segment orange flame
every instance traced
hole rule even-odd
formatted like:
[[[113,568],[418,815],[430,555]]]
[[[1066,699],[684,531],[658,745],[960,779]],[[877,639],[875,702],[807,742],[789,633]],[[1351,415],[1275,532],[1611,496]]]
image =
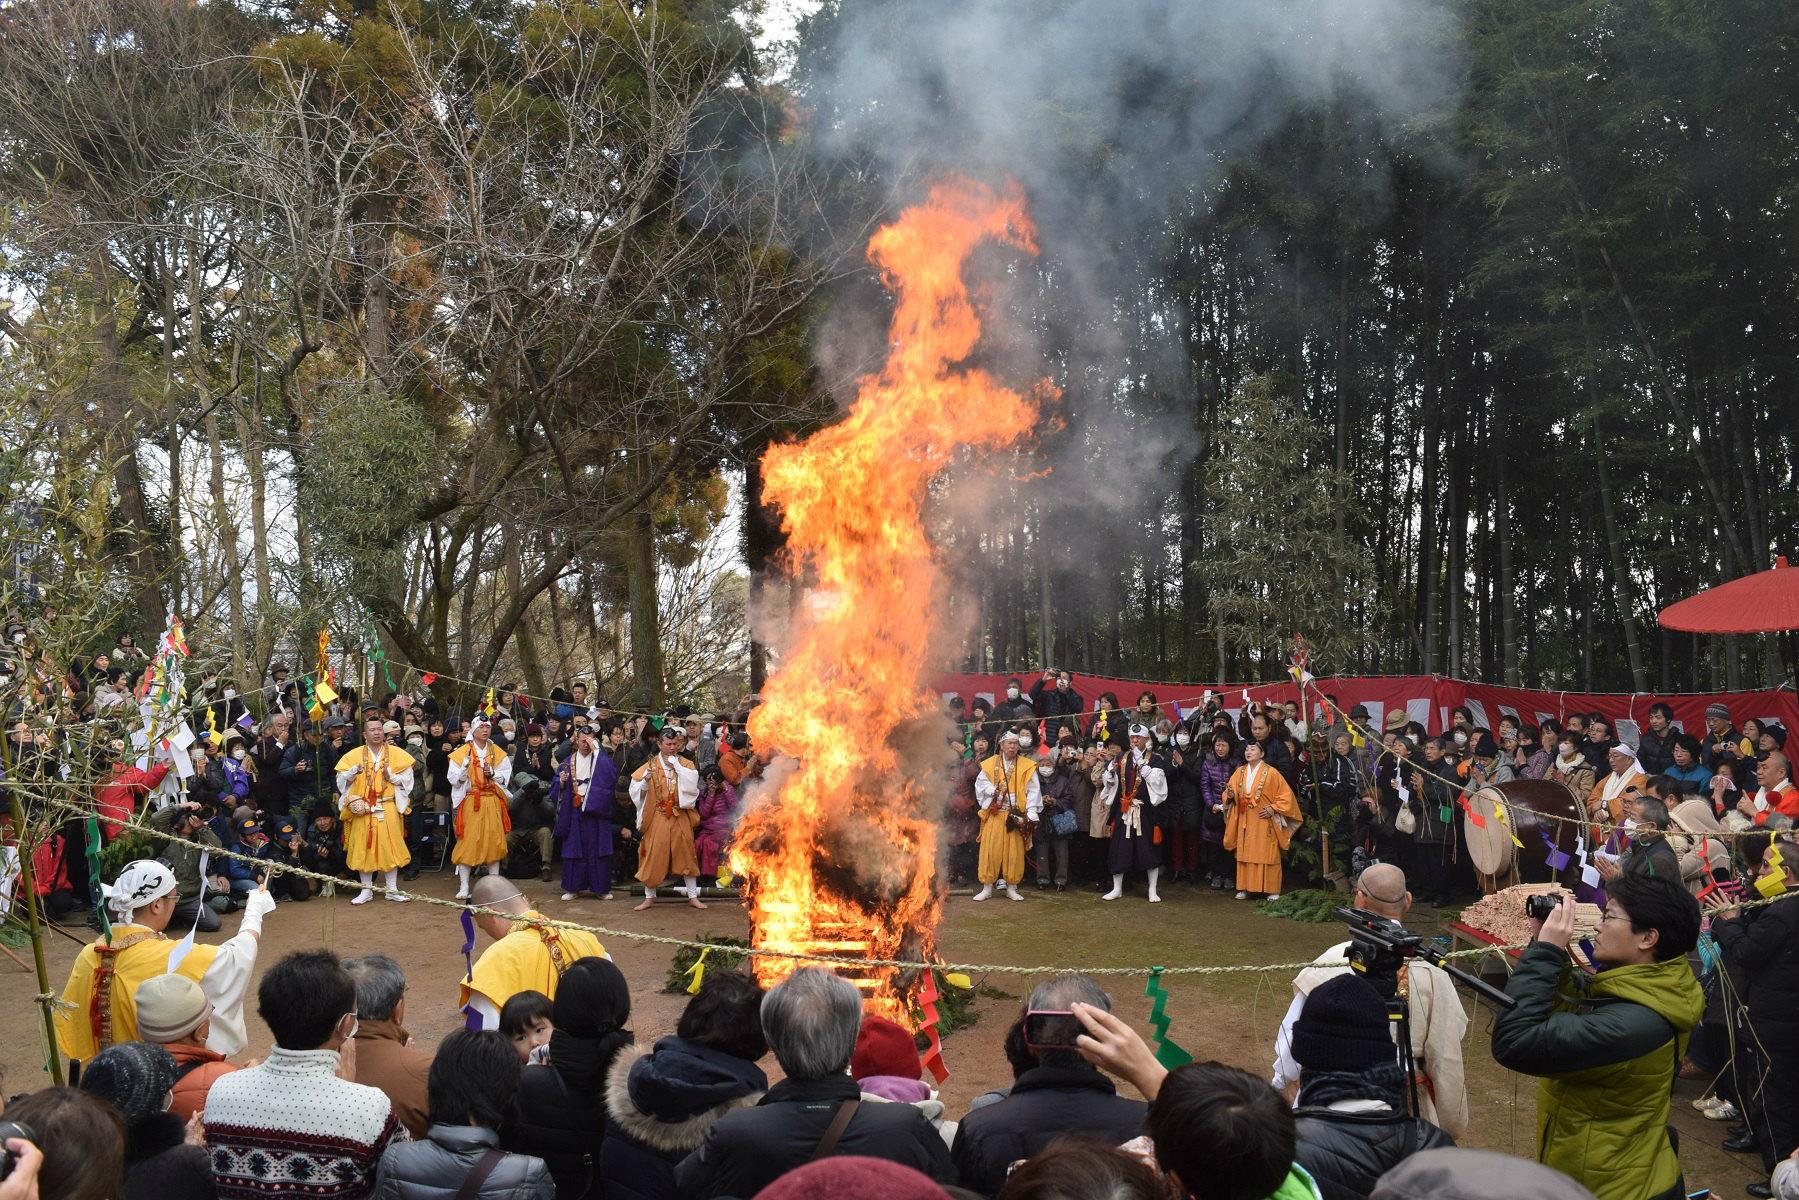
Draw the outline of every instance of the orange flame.
[[[936,710],[938,699],[923,683],[941,610],[939,576],[921,514],[929,486],[961,447],[1002,448],[1030,428],[1036,406],[978,369],[958,368],[979,342],[981,327],[962,277],[963,264],[979,244],[989,240],[1035,254],[1034,234],[1020,190],[951,179],[872,237],[867,254],[896,298],[887,361],[879,373],[865,377],[845,419],[796,444],[771,447],[762,461],[765,499],[781,510],[794,571],[804,573],[810,592],[791,626],[788,647],[749,721],[755,747],[794,760],[769,797],[748,809],[733,843],[732,867],[745,878],[755,946],[774,950],[915,961],[932,953],[942,897],[936,881],[936,822],[943,798],[914,782],[889,739],[903,724]],[[863,989],[872,1012],[907,1022],[906,984],[892,968],[842,971]],[[757,976],[768,986],[795,969],[793,960],[757,957]]]

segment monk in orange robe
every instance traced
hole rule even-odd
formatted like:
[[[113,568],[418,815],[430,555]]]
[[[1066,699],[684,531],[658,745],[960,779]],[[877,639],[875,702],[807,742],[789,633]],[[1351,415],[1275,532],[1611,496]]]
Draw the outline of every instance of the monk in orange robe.
[[[1261,746],[1252,740],[1244,744],[1245,764],[1235,770],[1223,793],[1225,816],[1223,847],[1235,853],[1237,865],[1237,899],[1246,899],[1252,893],[1265,893],[1272,899],[1280,894],[1282,883],[1281,853],[1289,846],[1293,832],[1303,820],[1295,795],[1280,773],[1264,761]]]

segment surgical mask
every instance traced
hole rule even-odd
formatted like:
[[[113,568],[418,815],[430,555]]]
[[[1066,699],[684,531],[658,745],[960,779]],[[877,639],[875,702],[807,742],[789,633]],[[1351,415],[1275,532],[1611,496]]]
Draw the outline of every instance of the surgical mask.
[[[1007,691],[1008,698],[1015,700],[1019,698],[1020,694],[1020,688],[1008,686]]]
[[[1467,744],[1468,740],[1468,736],[1466,732],[1458,729],[1453,735],[1453,739],[1459,747]]]
[[[1040,777],[1047,778],[1053,775],[1054,771],[1053,765],[1038,765],[1037,771]]]
[[[1183,732],[1176,735],[1175,739],[1177,746],[1184,749],[1190,745],[1191,739],[1189,734]]]
[[[416,747],[423,747],[425,739],[423,737],[416,736],[407,738],[409,745]]]
[[[1167,733],[1158,730],[1155,734],[1155,738],[1158,743],[1165,743],[1168,741],[1168,737]]]
[[[1561,757],[1571,757],[1574,752],[1574,747],[1568,743],[1559,743],[1558,750]]]
[[[1635,830],[1638,826],[1638,822],[1634,818],[1626,816],[1622,823],[1622,827],[1627,833]]]
[[[225,700],[235,699],[238,693],[234,688],[225,688],[222,694]]]
[[[1057,687],[1061,690],[1067,690],[1070,686],[1070,680],[1063,678],[1057,680]]]
[[[246,755],[246,750],[242,748],[237,748],[232,751],[232,756],[234,760],[242,760]]]
[[[1021,753],[1029,753],[1034,746],[1034,742],[1030,740],[1021,739],[1020,744]]]

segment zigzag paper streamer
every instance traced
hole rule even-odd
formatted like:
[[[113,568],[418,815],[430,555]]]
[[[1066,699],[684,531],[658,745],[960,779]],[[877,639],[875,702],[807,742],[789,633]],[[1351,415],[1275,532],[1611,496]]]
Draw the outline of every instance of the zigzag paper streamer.
[[[917,998],[922,1018],[920,1029],[928,1038],[928,1046],[922,1057],[923,1062],[940,1086],[950,1075],[943,1061],[941,1041],[937,1028],[940,1018],[937,1007],[940,994],[937,990],[934,970],[927,969],[923,973],[923,977]]]
[[[1167,1037],[1167,1031],[1173,1020],[1165,1012],[1168,996],[1161,983],[1161,978],[1164,968],[1158,966],[1151,968],[1145,993],[1153,1001],[1148,1021],[1156,1031],[1155,1057],[1162,1066],[1171,1070],[1192,1062],[1193,1056]]]

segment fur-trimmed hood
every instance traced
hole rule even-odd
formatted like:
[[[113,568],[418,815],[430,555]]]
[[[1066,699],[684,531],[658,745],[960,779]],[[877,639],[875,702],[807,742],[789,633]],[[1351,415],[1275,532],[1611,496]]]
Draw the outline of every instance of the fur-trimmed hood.
[[[735,1108],[756,1104],[766,1089],[766,1075],[754,1064],[676,1037],[664,1037],[648,1050],[640,1046],[627,1046],[618,1053],[606,1078],[605,1105],[608,1118],[627,1136],[662,1154],[685,1153],[697,1148],[714,1122]]]

